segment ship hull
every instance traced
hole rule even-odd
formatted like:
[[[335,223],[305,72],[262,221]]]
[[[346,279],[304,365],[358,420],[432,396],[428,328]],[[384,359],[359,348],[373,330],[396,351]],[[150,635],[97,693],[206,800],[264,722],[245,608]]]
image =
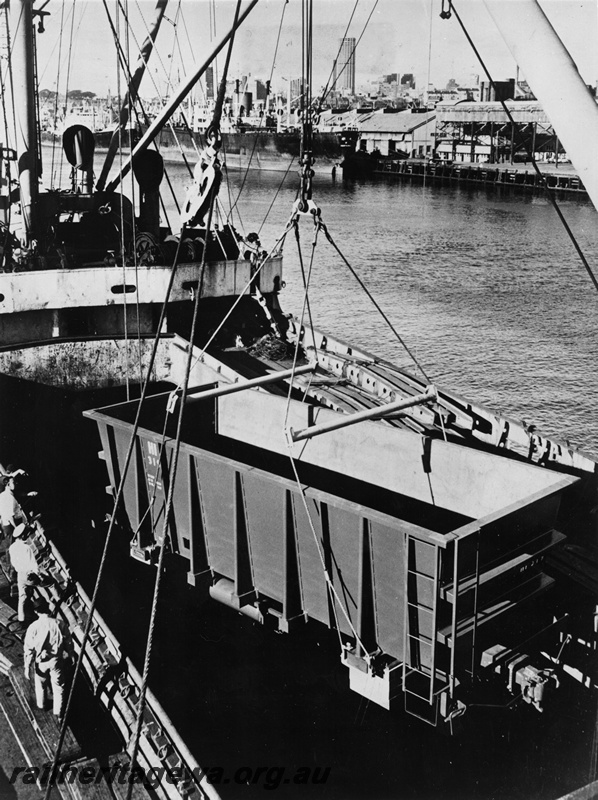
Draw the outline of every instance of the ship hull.
[[[227,169],[242,170],[248,169],[286,172],[294,166],[299,167],[301,139],[299,132],[282,133],[250,130],[236,133],[223,133],[222,157]],[[340,165],[346,152],[354,149],[357,132],[342,133],[319,132],[314,135],[314,172],[322,174],[329,174]],[[203,137],[181,128],[163,129],[155,139],[165,162],[184,163],[185,159],[195,161],[199,150],[204,146]],[[105,152],[109,146],[112,131],[95,131],[96,152]],[[41,139],[46,143],[51,143],[55,137],[46,132]],[[128,132],[124,131],[122,139],[123,146],[129,146]]]
[[[299,168],[301,137],[298,132],[282,133],[248,130],[244,132],[223,133],[222,153],[224,162],[229,169],[253,169],[285,172],[295,165]],[[203,147],[203,137],[198,134],[191,134],[184,129],[163,129],[158,138],[160,151],[166,161],[182,162],[181,149],[187,157],[196,158],[198,148]],[[314,136],[313,156],[315,160],[313,167],[316,173],[329,172],[342,161],[344,151],[348,145],[341,138],[341,134],[318,132]]]

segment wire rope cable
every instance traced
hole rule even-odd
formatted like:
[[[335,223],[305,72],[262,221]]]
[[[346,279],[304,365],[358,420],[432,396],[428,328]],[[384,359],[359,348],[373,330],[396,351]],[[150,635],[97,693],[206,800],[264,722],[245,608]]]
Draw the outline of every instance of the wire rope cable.
[[[266,83],[266,94],[264,111],[257,129],[254,134],[252,148],[238,193],[229,213],[231,214],[238,203],[245,186],[248,175],[257,146],[263,123],[266,118],[271,85],[277,58],[279,46],[288,0],[283,0],[282,14],[281,15],[269,77]]]
[[[59,39],[57,75],[56,86],[56,93],[54,107],[54,127],[58,120],[58,107],[60,91],[60,83],[62,56],[62,46],[63,40],[65,3],[61,3],[61,15]],[[51,174],[51,187],[54,187],[54,165],[56,149],[56,137],[54,135],[52,145]],[[65,93],[65,106],[68,102],[68,98]],[[74,5],[70,11],[74,16]]]
[[[138,752],[150,667],[164,557],[166,550],[168,528],[172,507],[180,449],[183,418],[193,356],[193,347],[198,317],[200,299],[203,293],[207,248],[203,248],[199,285],[195,299],[186,366],[180,401],[175,440],[170,471],[170,476],[157,569],[142,679],[137,707],[137,716],[134,736],[131,748],[131,769],[135,768]],[[218,133],[225,92],[227,74],[235,38],[235,32],[241,8],[241,0],[237,0],[233,30],[230,40],[224,69],[212,122],[212,129]],[[212,218],[215,202],[215,192],[211,191],[206,227],[206,235],[211,229]],[[126,800],[130,800],[134,784],[130,783],[127,788]],[[184,238],[181,233],[180,242]]]
[[[132,79],[132,75],[119,39],[113,19],[107,4],[107,0],[102,0],[105,11],[112,33],[116,49],[120,60],[120,64],[127,77],[127,82],[130,83]],[[137,102],[132,105],[132,110],[135,115],[137,125],[140,126],[140,117],[138,112],[138,108],[141,110],[146,124],[149,125],[149,117],[146,111],[143,103],[139,97],[137,97]],[[180,209],[177,196],[174,190],[170,176],[166,168],[164,174],[174,203],[178,213]],[[160,200],[162,212],[166,223],[169,224],[168,212],[162,197]],[[153,145],[157,152],[159,150],[156,141],[154,140]],[[155,87],[156,85],[150,71],[149,73]]]
[[[51,791],[66,733],[69,714],[73,699],[76,681],[81,669],[84,655],[93,622],[93,616],[97,603],[97,599],[116,522],[117,511],[120,505],[131,460],[135,447],[137,434],[140,424],[142,411],[147,395],[160,341],[161,333],[166,315],[166,310],[174,282],[180,255],[181,238],[178,243],[167,288],[157,324],[145,378],[143,383],[130,438],[124,460],[119,483],[116,493],[98,569],[96,581],[90,602],[88,619],[83,634],[78,657],[75,666],[61,722],[59,736],[50,772],[44,800],[48,800]]]
[[[430,378],[421,364],[392,323],[387,315],[383,310],[378,302],[335,242],[324,223],[321,222],[322,229],[326,238],[353,276],[379,313],[396,338],[425,378],[429,382]]]
[[[361,0],[355,0],[353,8],[342,37],[334,60],[333,65],[326,83],[322,91],[318,104],[318,113],[321,109],[323,103],[329,92],[328,88],[336,70],[338,59],[341,53],[343,45],[343,41],[346,39],[352,21],[360,1]],[[331,89],[336,85],[336,78]]]
[[[246,294],[251,288],[256,281],[264,267],[270,260],[278,255],[282,246],[293,226],[294,213],[287,223],[285,228],[269,252],[258,265],[245,285],[238,294],[237,298],[228,310],[212,333],[207,341],[201,348],[198,354],[194,356],[192,367],[200,363],[209,348],[232,315],[234,311],[241,302]],[[181,389],[182,383],[180,382],[171,394],[178,393]],[[190,347],[192,350],[193,346],[191,343]]]
[[[7,109],[7,93],[6,89],[7,79],[10,80],[12,86],[12,72],[10,56],[10,43],[8,19],[8,8],[5,6],[3,16],[4,28],[4,32],[6,36],[7,62],[7,73],[0,69],[0,87],[2,107],[2,116],[4,128],[8,135],[9,127]],[[9,269],[8,256],[8,249],[11,237],[12,203],[8,202],[5,211],[5,218],[2,226],[3,236],[2,251],[0,255],[0,269]],[[10,197],[11,188],[13,179],[12,177],[11,160],[8,156],[8,153],[3,153],[3,162],[5,166],[8,191]],[[12,88],[10,94],[13,101],[13,122],[16,126],[16,121],[14,111],[14,97]],[[2,168],[2,164],[0,164],[0,171]]]
[[[124,360],[124,367],[127,400],[130,400],[130,386],[128,365],[129,359],[129,348],[128,335],[127,312],[126,269],[125,233],[124,218],[124,199],[122,196],[119,205],[120,229],[120,256],[122,277],[123,299],[123,310],[124,352],[123,356]],[[119,101],[121,97],[121,76],[119,52],[119,47],[116,48],[117,70],[117,90]],[[119,159],[119,165],[122,170],[122,151],[123,147],[122,126],[119,125],[118,129],[119,145],[118,149]],[[120,29],[120,3],[117,8],[116,17],[116,33],[117,41],[121,42]]]
[[[358,38],[350,53],[349,57],[340,71],[337,75],[333,85],[327,90],[326,94],[322,94],[318,107],[321,107],[330,93],[336,86],[339,79],[347,67],[352,56],[354,56],[356,50],[367,28],[375,10],[378,4],[379,0],[375,0],[374,4]]]
[[[133,261],[135,277],[135,286],[139,287],[139,274],[136,242],[137,240],[136,217],[134,211],[136,205],[137,185],[133,170],[130,171],[130,183],[131,201],[133,210],[131,223],[133,228],[130,233],[131,245],[130,257]],[[139,369],[139,382],[141,385],[143,372],[142,361],[141,332],[141,317],[139,292],[135,292],[136,345],[138,369]],[[131,64],[131,49],[130,45],[131,35],[131,27],[128,14],[129,0],[124,0],[125,7],[123,11],[126,25],[125,29],[126,33],[125,37],[127,64]],[[123,268],[123,301],[126,308],[126,273]],[[128,155],[131,156],[133,147],[132,135],[129,135],[128,145],[129,149]],[[126,330],[128,326],[128,317],[125,315],[124,324]],[[124,367],[129,374],[128,363],[129,356],[127,352],[127,362]],[[135,98],[129,97],[130,107],[134,104]],[[125,261],[125,247],[123,246],[123,266]],[[124,231],[124,210],[121,223]],[[123,245],[125,244],[123,235]],[[123,202],[120,207],[123,208]]]

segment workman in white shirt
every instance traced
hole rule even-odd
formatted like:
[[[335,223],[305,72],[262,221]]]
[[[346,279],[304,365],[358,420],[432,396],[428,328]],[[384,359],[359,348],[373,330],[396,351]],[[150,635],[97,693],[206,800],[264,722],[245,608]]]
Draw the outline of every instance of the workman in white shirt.
[[[6,476],[1,479],[5,488],[0,494],[0,523],[4,537],[8,536],[19,523],[26,521],[26,515],[14,495],[15,483],[13,476]]]
[[[12,535],[13,541],[8,550],[11,565],[17,574],[18,598],[18,622],[24,622],[26,617],[26,608],[33,586],[39,583],[39,567],[32,546],[24,539],[28,528],[24,522],[16,526]]]
[[[20,468],[15,468],[12,464],[5,468],[0,462],[0,477],[9,477],[26,476],[26,471]]]
[[[50,683],[52,694],[54,715],[61,717],[65,698],[65,689],[69,668],[69,662],[73,656],[72,640],[65,624],[50,616],[50,607],[44,598],[37,598],[34,604],[34,609],[39,618],[28,627],[24,641],[24,671],[26,679],[30,680],[30,667],[34,662],[34,684],[37,707],[43,709],[45,705],[46,691]]]

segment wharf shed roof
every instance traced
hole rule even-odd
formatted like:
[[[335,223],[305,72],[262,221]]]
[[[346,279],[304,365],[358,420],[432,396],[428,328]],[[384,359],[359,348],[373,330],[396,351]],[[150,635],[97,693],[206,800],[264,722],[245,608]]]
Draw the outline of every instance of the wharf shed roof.
[[[455,104],[445,103],[440,103],[436,106],[437,118],[438,123],[495,123],[504,124],[508,123],[509,119],[500,102],[476,102],[468,101]],[[538,101],[508,101],[506,104],[516,123],[531,123],[550,124],[549,119]]]
[[[358,129],[363,133],[373,133],[406,134],[434,120],[436,116],[435,111],[430,111],[422,113],[414,113],[409,110],[393,113],[374,112],[358,118],[357,125]]]

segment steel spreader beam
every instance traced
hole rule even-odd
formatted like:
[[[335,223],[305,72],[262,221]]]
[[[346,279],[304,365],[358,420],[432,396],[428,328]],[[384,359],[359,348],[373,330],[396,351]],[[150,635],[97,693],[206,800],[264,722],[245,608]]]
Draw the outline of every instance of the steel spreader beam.
[[[398,411],[437,399],[437,391],[435,386],[429,385],[424,393],[373,408],[347,415],[339,415],[339,419],[295,431],[289,428],[289,435],[293,442],[311,438],[315,436],[371,419],[381,418]]]
[[[262,386],[278,382],[301,375],[315,371],[318,366],[310,364],[291,369],[278,371],[265,376],[240,382],[220,386],[216,388],[196,393],[186,399],[188,403],[192,402],[221,396],[242,391],[248,389]]]

